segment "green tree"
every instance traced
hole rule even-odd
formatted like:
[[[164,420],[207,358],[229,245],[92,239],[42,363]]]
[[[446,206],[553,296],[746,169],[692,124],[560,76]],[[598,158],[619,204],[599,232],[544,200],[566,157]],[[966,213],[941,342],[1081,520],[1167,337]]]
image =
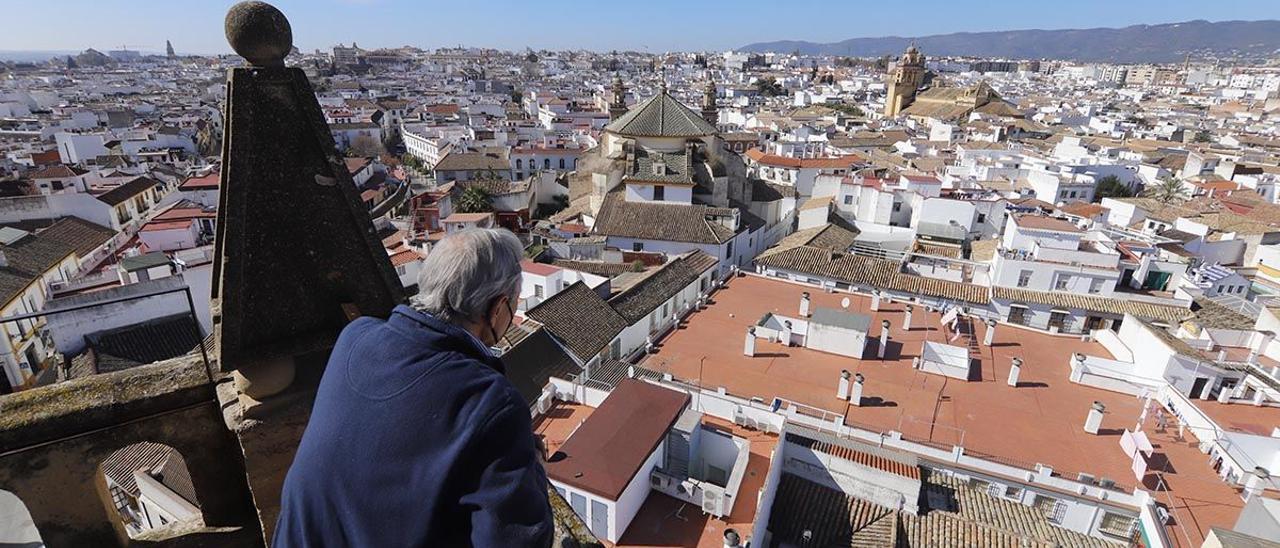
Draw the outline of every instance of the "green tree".
[[[1184,187],[1182,182],[1171,177],[1166,177],[1161,179],[1155,184],[1145,190],[1144,196],[1155,199],[1160,202],[1166,204],[1170,204],[1183,201],[1188,198],[1188,192]]]
[[[767,97],[772,97],[780,95],[784,92],[781,86],[773,76],[769,76],[759,79],[755,83],[755,87],[758,92]]]
[[[464,213],[474,213],[489,212],[493,210],[489,193],[484,189],[479,186],[469,186],[462,192],[457,201],[455,208],[457,212]]]
[[[1099,179],[1095,184],[1094,201],[1099,201],[1103,198],[1118,198],[1133,197],[1133,192],[1114,175],[1109,175]]]

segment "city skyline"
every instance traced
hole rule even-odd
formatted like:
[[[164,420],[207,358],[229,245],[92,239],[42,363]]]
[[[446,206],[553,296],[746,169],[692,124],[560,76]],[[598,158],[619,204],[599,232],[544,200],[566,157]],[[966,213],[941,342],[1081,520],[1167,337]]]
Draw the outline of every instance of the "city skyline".
[[[685,4],[664,0],[648,3],[646,9],[662,17],[652,25],[639,24],[620,7],[601,5],[582,10],[572,2],[556,2],[520,17],[486,17],[490,14],[520,13],[522,6],[506,0],[486,3],[487,7],[415,4],[396,0],[327,0],[320,2],[283,1],[278,4],[294,23],[294,44],[305,52],[355,42],[367,48],[413,46],[430,49],[460,45],[508,50],[539,49],[633,50],[646,52],[727,50],[756,42],[787,40],[826,42],[862,37],[923,36],[948,33],[1038,29],[1112,28],[1143,24],[1173,23],[1201,19],[1213,21],[1280,19],[1280,5],[1259,0],[1171,5],[1148,0],[1120,3],[1088,1],[1026,9],[1017,2],[1001,0],[975,5],[925,1],[916,4],[907,17],[894,5],[824,5],[810,0],[790,3],[784,13],[771,13],[777,6],[754,0],[734,4],[733,11],[718,3]],[[71,0],[54,5],[23,1],[9,2],[11,27],[0,39],[0,52],[129,49],[162,53],[168,39],[181,54],[230,54],[219,23],[231,1],[191,3],[179,13],[126,9],[136,2]],[[47,32],[50,19],[58,19],[61,32]],[[117,33],[122,27],[131,29],[126,37]]]

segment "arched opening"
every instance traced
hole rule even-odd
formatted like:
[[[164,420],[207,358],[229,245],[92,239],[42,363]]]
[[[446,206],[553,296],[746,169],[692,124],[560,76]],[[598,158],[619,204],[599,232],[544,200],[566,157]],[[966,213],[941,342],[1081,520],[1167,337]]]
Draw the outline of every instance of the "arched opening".
[[[43,548],[44,544],[36,526],[25,504],[14,494],[0,489],[0,546],[15,548]]]
[[[119,449],[103,460],[98,468],[106,487],[104,501],[111,516],[116,519],[130,538],[136,538],[149,531],[170,526],[177,523],[203,525],[203,519],[189,470],[184,459],[175,449],[166,445],[148,442],[140,442]]]

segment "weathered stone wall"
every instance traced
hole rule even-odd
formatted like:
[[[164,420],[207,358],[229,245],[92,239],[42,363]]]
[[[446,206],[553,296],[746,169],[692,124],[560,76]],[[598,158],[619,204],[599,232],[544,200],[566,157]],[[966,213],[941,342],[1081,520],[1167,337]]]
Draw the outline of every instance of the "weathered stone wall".
[[[172,546],[261,546],[262,537],[246,481],[242,457],[234,434],[227,430],[210,381],[200,357],[186,357],[132,369],[48,386],[0,398],[0,485],[17,495],[26,505],[45,543],[50,547],[69,546],[157,545]],[[187,464],[206,526],[197,534],[167,539],[161,542],[129,542],[111,509],[104,503],[105,488],[98,465],[115,450],[142,441],[166,444],[179,452]]]

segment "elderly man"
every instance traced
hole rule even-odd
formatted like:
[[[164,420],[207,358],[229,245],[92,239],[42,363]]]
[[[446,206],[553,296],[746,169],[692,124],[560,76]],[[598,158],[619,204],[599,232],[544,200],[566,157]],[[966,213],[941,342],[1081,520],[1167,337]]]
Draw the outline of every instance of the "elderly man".
[[[489,350],[511,325],[520,287],[522,248],[518,240],[506,230],[472,229],[447,237],[434,248],[423,265],[419,289],[410,306],[398,306],[389,319],[360,318],[349,325],[339,337],[321,381],[311,418],[284,486],[279,520],[274,535],[274,547],[357,546],[549,546],[553,530],[545,473],[532,431],[528,406],[504,375],[504,366]]]

